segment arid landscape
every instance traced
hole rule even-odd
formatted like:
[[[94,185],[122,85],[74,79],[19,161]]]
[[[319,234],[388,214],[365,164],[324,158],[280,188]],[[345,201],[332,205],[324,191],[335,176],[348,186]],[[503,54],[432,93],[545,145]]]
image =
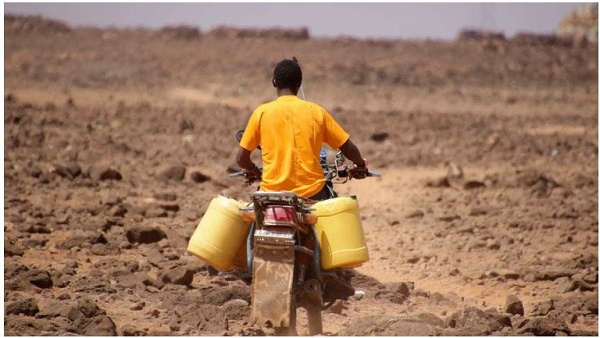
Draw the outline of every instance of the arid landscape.
[[[335,186],[340,195],[357,194],[371,260],[355,270],[354,286],[361,292],[323,312],[325,335],[598,335],[598,45],[523,34],[511,39],[490,35],[464,34],[454,41],[407,41],[310,38],[306,30],[244,30],[224,27],[203,33],[191,27],[167,27],[160,30],[77,28],[43,18],[4,17],[4,335],[273,335],[273,329],[249,325],[250,287],[235,273],[215,273],[185,248],[213,196],[222,195],[245,200],[251,188],[227,174],[236,169],[234,132],[244,127],[253,108],[276,97],[270,82],[273,67],[282,58],[298,57],[304,73],[306,99],[319,103],[347,130],[373,169],[384,176]],[[299,335],[307,335],[306,313],[299,311]]]

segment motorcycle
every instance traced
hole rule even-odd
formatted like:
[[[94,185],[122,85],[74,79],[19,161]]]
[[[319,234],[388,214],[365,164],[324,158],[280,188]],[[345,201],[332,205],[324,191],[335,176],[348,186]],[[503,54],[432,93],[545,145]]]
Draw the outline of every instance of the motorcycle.
[[[247,270],[252,275],[252,290],[251,301],[252,305],[251,320],[253,324],[270,325],[274,328],[276,335],[296,335],[296,313],[298,307],[304,307],[307,311],[309,335],[322,334],[323,329],[321,312],[334,304],[336,300],[346,300],[355,294],[355,290],[351,284],[353,270],[340,268],[325,270],[321,267],[320,247],[314,225],[317,220],[311,207],[315,202],[298,196],[289,192],[274,192],[256,191],[250,193],[251,205],[240,208],[245,218],[252,221],[246,244]],[[339,150],[333,163],[327,164],[322,150],[321,163],[327,184],[332,187],[334,183],[347,183],[352,177],[352,166],[344,164],[345,158]],[[250,185],[253,179],[243,172],[235,172],[229,176],[246,178]],[[380,177],[380,173],[369,171],[366,177]],[[239,142],[244,131],[240,131],[235,135]]]

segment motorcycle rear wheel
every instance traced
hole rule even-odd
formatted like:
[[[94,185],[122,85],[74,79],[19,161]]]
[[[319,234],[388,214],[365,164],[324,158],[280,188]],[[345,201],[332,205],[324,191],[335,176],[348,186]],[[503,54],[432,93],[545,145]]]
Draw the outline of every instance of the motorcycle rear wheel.
[[[292,297],[291,307],[290,311],[289,326],[287,327],[274,327],[275,335],[278,336],[298,336],[296,329],[296,321],[297,313],[296,304]]]

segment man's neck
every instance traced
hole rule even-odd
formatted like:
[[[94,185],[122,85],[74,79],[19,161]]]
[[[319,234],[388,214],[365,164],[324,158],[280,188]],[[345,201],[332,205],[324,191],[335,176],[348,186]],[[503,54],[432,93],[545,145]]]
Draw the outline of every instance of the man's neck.
[[[297,95],[297,91],[296,93],[292,91],[293,90],[286,88],[282,88],[284,89],[278,89],[277,92],[278,96],[292,95],[296,96]]]

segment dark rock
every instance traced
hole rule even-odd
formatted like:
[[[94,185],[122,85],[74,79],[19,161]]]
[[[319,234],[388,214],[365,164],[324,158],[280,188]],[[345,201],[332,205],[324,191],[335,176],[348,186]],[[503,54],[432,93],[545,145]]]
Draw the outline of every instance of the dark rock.
[[[35,300],[31,298],[26,298],[28,299],[19,300],[9,304],[5,306],[5,315],[15,314],[13,315],[23,314],[29,316],[35,316],[39,311],[38,305]]]
[[[114,205],[108,212],[108,214],[113,217],[124,217],[128,211],[123,205]]]
[[[546,316],[550,311],[554,309],[554,303],[552,299],[551,299],[544,301],[534,304],[533,308],[531,312],[531,316]]]
[[[362,317],[352,322],[351,326],[340,331],[337,335],[344,336],[387,336],[391,335],[398,336],[433,336],[438,335],[438,331],[432,326],[428,324],[420,322],[416,322],[413,318],[385,316],[371,316],[369,317]]]
[[[379,133],[375,133],[371,134],[370,139],[376,142],[380,143],[384,141],[389,138],[389,133],[385,132],[381,132]]]
[[[64,165],[54,165],[54,168],[51,170],[58,175],[64,178],[67,178],[71,180],[81,175],[82,173],[81,167],[76,163],[75,162],[71,162]]]
[[[597,294],[594,294],[586,300],[583,308],[593,314],[598,315],[598,298]]]
[[[27,233],[34,233],[47,234],[51,233],[51,229],[47,228],[45,224],[42,224],[38,222],[37,224],[25,223],[20,223],[16,224],[17,231]]]
[[[596,286],[592,284],[586,282],[580,279],[574,279],[572,283],[572,289],[574,290],[587,291],[594,291],[596,288]]]
[[[45,238],[28,238],[22,240],[22,243],[25,247],[35,249],[41,249],[45,248],[46,244],[48,243],[49,239]]]
[[[31,270],[24,274],[25,278],[32,284],[40,288],[51,288],[53,285],[53,283],[49,273],[43,270]]]
[[[411,264],[415,264],[416,263],[420,260],[420,256],[418,255],[413,255],[407,259],[407,262]]]
[[[120,172],[115,169],[110,165],[106,163],[97,163],[93,165],[89,168],[89,177],[96,181],[111,180],[122,180],[122,176]]]
[[[537,336],[554,336],[558,332],[570,333],[570,328],[566,325],[565,321],[557,318],[547,317],[534,317],[521,328],[517,330],[517,334],[531,333]]]
[[[403,282],[399,282],[401,283],[391,283],[393,284],[389,286],[389,289],[394,292],[398,293],[406,297],[408,297],[410,294],[410,288],[408,284]]]
[[[490,332],[499,331],[504,327],[511,327],[510,319],[506,316],[488,313],[474,307],[468,307],[463,310],[457,312],[451,315],[447,320],[447,326],[451,328],[474,328],[480,326],[482,326]]]
[[[77,307],[86,317],[90,318],[95,316],[102,315],[106,314],[106,312],[99,307],[98,306],[95,302],[90,299],[86,297],[87,298],[82,298],[78,300]]]
[[[157,242],[162,239],[167,237],[165,233],[161,229],[153,227],[143,226],[135,226],[127,230],[126,234],[127,240],[131,243],[137,243],[144,244]]]
[[[479,216],[484,215],[488,213],[488,209],[487,207],[479,206],[473,206],[469,212],[469,216]]]
[[[185,176],[186,170],[186,168],[182,166],[171,166],[163,171],[158,177],[162,180],[167,180],[182,181]]]
[[[568,277],[561,277],[556,280],[557,284],[556,290],[560,293],[566,293],[572,291],[576,289],[575,285],[570,280]]]
[[[598,335],[598,331],[580,330],[574,330],[569,334],[572,336],[593,336],[597,337]]]
[[[87,233],[83,234],[73,235],[59,245],[58,244],[57,249],[68,250],[74,247],[84,247],[89,245],[98,244],[96,243],[106,244],[107,242],[106,238],[104,237],[102,233]]]
[[[415,321],[423,323],[428,324],[435,327],[445,327],[445,322],[439,317],[434,314],[425,312],[424,313],[420,313],[415,316],[412,317]]]
[[[100,256],[104,256],[108,255],[112,253],[111,247],[108,245],[100,243],[96,243],[98,244],[93,244],[90,249],[90,251],[93,255]]]
[[[593,272],[584,276],[582,279],[584,281],[591,284],[597,284],[598,282],[598,272]]]
[[[20,256],[24,255],[24,251],[9,240],[5,239],[4,242],[4,253],[5,257]]]
[[[167,260],[166,259],[166,258],[162,255],[158,249],[152,248],[145,255],[147,258],[149,263],[155,266],[159,266],[159,264]]]
[[[83,329],[83,335],[92,336],[116,336],[117,334],[116,325],[110,317],[104,315],[102,316],[98,316],[93,318],[89,324]]]
[[[138,329],[135,327],[129,324],[125,324],[121,329],[122,335],[125,336],[145,336],[146,334],[147,333],[143,331]]]
[[[227,285],[229,286],[219,287],[204,295],[201,300],[202,303],[220,306],[229,301],[233,299],[242,299],[250,302],[250,289],[248,286],[236,285]]]
[[[177,199],[177,195],[174,193],[170,193],[165,192],[161,193],[156,193],[154,196],[155,199],[165,201],[169,201],[171,202],[176,200]]]
[[[168,215],[167,211],[162,208],[158,206],[154,206],[144,210],[143,215],[148,218],[163,217],[167,217]]]
[[[29,168],[27,168],[26,171],[31,177],[37,178],[41,177],[43,173],[42,171],[39,167],[35,166]]]
[[[198,183],[202,183],[210,180],[211,178],[211,177],[202,173],[198,171],[192,171],[190,174],[190,179],[195,182]]]
[[[575,272],[572,270],[565,269],[563,270],[552,270],[540,271],[536,273],[536,280],[544,281],[545,280],[549,280],[553,281],[558,279],[562,277],[568,277],[572,276]]]
[[[57,330],[61,330],[65,331],[67,325],[58,323],[59,322],[41,319],[37,319],[29,317],[13,316],[5,316],[4,335],[9,336],[40,336],[42,332],[51,335],[57,335]]]
[[[509,295],[506,299],[503,311],[510,314],[515,315],[519,315],[523,316],[525,311],[524,310],[523,304],[522,302],[517,296],[513,295]]]
[[[161,203],[160,206],[160,208],[164,209],[165,211],[169,211],[178,212],[180,209],[179,205],[176,203]]]
[[[162,281],[153,279],[145,273],[141,272],[134,273],[125,275],[117,277],[117,282],[118,280],[119,285],[125,288],[134,288],[138,285],[144,286],[152,286],[160,289],[164,287],[164,283]]]
[[[411,219],[409,218],[420,218],[424,216],[424,212],[421,210],[415,210],[410,212],[404,217]]]
[[[181,285],[189,285],[193,282],[194,273],[190,270],[185,267],[174,267],[176,268],[166,270],[161,273],[161,280],[165,283],[169,283]]]

